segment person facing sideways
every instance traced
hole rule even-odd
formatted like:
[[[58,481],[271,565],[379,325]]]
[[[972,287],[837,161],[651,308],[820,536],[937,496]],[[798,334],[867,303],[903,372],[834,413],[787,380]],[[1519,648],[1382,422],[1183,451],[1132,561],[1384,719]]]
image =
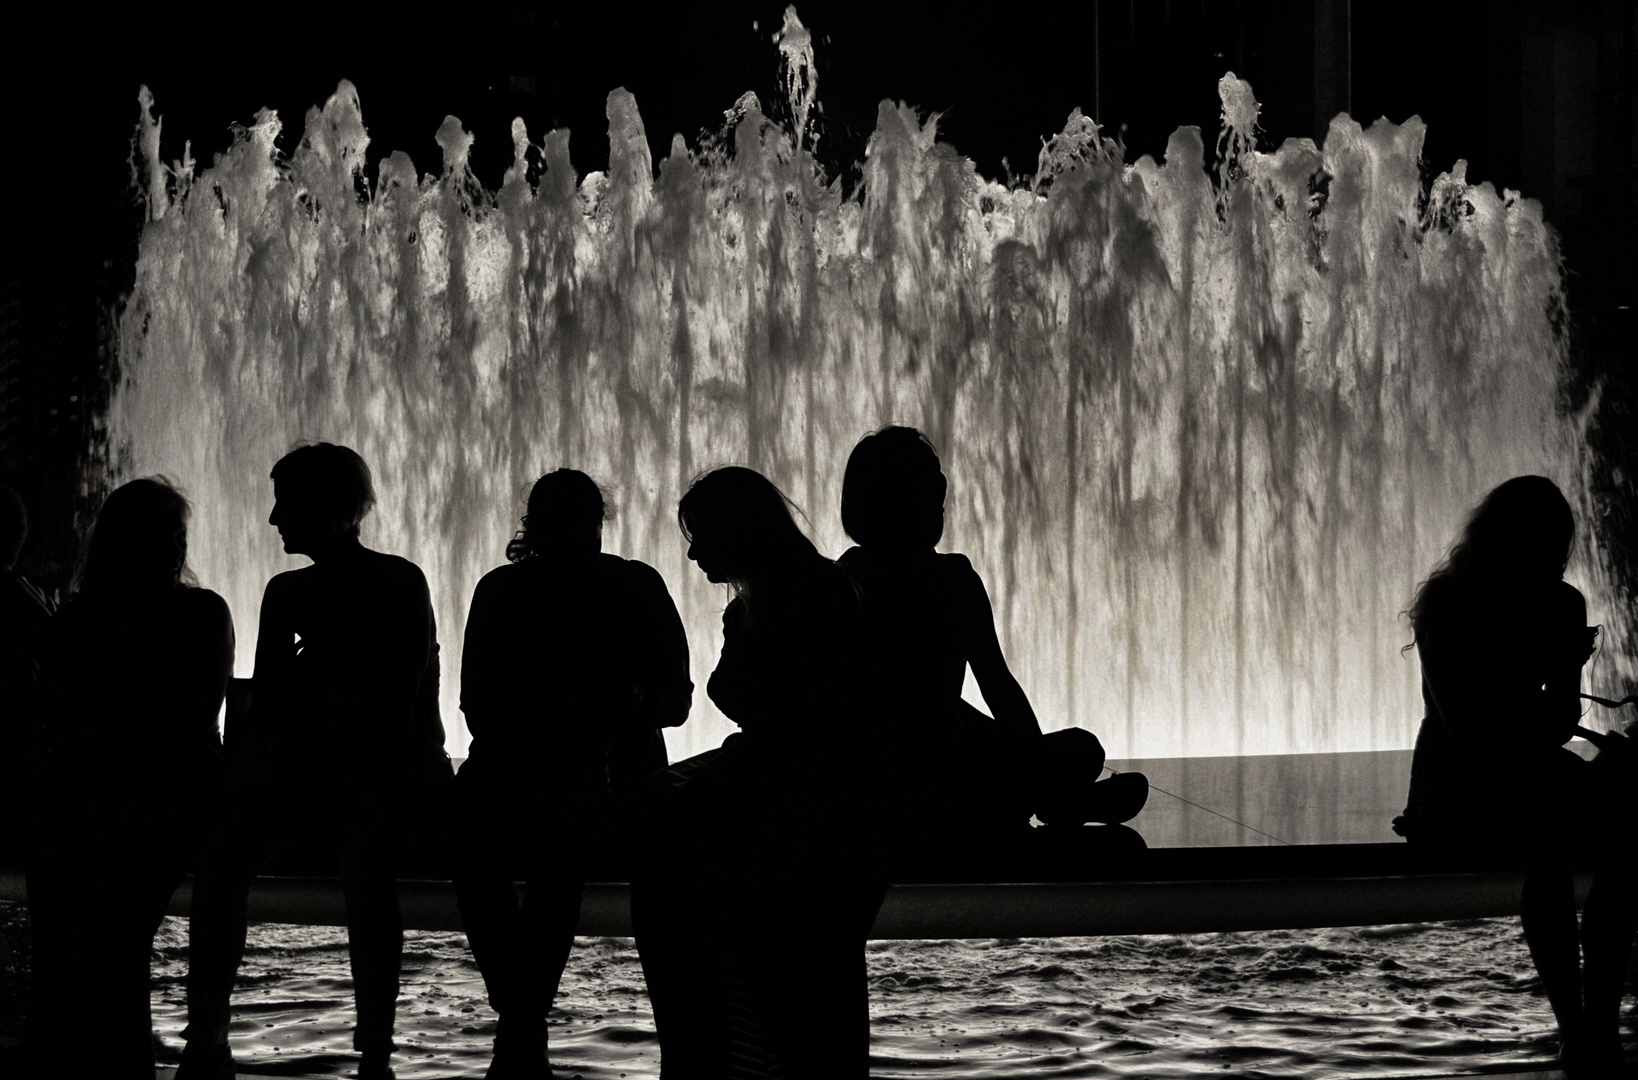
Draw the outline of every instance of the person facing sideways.
[[[862,641],[857,591],[845,571],[819,553],[795,523],[788,500],[770,480],[747,468],[723,466],[697,478],[679,503],[678,517],[691,558],[710,581],[733,590],[723,615],[723,649],[706,688],[715,705],[739,728],[716,749],[672,768],[647,809],[645,838],[632,879],[633,925],[651,999],[665,1080],[719,1079],[733,1070],[829,1079],[867,1076],[869,1027],[863,945],[886,889],[872,861],[866,769],[872,707],[860,672]],[[785,972],[773,993],[753,986],[768,972]]]
[[[851,452],[844,474],[841,513],[844,529],[857,543],[838,560],[859,582],[886,715],[885,769],[910,822],[954,824],[960,833],[1026,824],[1033,814],[1048,825],[1127,821],[1143,807],[1149,789],[1143,775],[1129,772],[1098,783],[1105,751],[1092,732],[1072,727],[1043,736],[1040,721],[1003,655],[986,586],[965,555],[934,550],[944,533],[947,481],[932,443],[914,427],[890,426],[864,437]],[[986,715],[961,699],[968,666],[992,715]]]
[[[1585,600],[1563,577],[1575,529],[1571,509],[1557,486],[1541,476],[1520,476],[1486,494],[1443,562],[1420,584],[1408,612],[1421,665],[1425,715],[1416,738],[1407,807],[1393,825],[1415,845],[1437,850],[1490,851],[1523,862],[1521,913],[1524,936],[1562,1035],[1560,1057],[1570,1080],[1623,1075],[1618,1013],[1638,909],[1634,887],[1634,842],[1615,789],[1630,784],[1631,746],[1621,735],[1590,735],[1602,750],[1590,763],[1563,746],[1578,731],[1580,670],[1593,652],[1596,630],[1587,626]],[[1571,866],[1578,856],[1594,863],[1594,882],[1578,928]]]
[[[168,481],[156,477],[131,481],[109,494],[94,523],[73,596],[50,624],[42,652],[38,703],[42,761],[27,879],[34,948],[30,1041],[34,1077],[154,1077],[149,978],[152,941],[176,887],[218,822],[226,778],[217,722],[233,660],[234,632],[228,607],[218,594],[196,585],[186,565],[188,502]]]
[[[273,467],[274,505],[268,521],[278,530],[287,554],[308,556],[313,565],[279,574],[268,583],[261,605],[250,714],[228,726],[228,748],[244,798],[234,808],[221,840],[208,851],[196,883],[190,922],[187,1041],[179,1077],[230,1077],[234,1063],[228,1045],[230,997],[245,945],[247,896],[251,879],[277,851],[297,840],[324,837],[339,848],[357,1016],[354,1039],[362,1079],[389,1077],[403,937],[395,880],[395,862],[412,829],[426,827],[451,773],[437,708],[438,648],[428,587],[421,569],[403,558],[374,551],[360,543],[360,523],[376,500],[370,470],[355,451],[323,442],[297,447]]]
[[[665,582],[650,566],[600,551],[605,504],[599,487],[579,470],[559,469],[539,479],[531,491],[522,530],[507,547],[508,564],[488,573],[473,592],[462,655],[461,706],[474,741],[455,781],[456,814],[470,846],[456,856],[455,886],[464,926],[498,1019],[489,1080],[552,1076],[546,1056],[546,1022],[575,934],[585,880],[595,867],[606,867],[619,839],[612,828],[611,780],[619,782],[619,746],[658,740],[658,729],[685,722],[692,695],[686,634]],[[526,882],[521,903],[513,883]]]

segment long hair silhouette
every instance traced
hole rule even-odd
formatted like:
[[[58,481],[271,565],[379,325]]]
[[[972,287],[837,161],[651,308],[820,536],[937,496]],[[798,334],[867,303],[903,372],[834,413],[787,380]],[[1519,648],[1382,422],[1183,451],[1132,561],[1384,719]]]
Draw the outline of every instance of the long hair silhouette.
[[[1559,578],[1567,565],[1574,536],[1574,518],[1568,502],[1553,480],[1537,475],[1524,475],[1507,480],[1490,491],[1470,515],[1458,539],[1438,566],[1421,582],[1407,612],[1414,638],[1402,651],[1414,647],[1431,587],[1444,580],[1520,576],[1530,578]]]
[[[75,585],[76,593],[87,595],[198,584],[186,561],[186,530],[192,508],[181,491],[162,475],[129,481],[110,494],[99,511]]]

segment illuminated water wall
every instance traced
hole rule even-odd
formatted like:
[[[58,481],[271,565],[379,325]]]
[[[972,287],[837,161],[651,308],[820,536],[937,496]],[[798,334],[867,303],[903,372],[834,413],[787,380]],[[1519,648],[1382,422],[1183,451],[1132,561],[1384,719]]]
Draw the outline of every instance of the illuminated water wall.
[[[515,122],[516,163],[497,192],[483,189],[466,165],[473,138],[451,117],[439,132],[443,170],[424,176],[399,152],[366,177],[359,94],[344,82],[286,157],[275,148],[281,121],[265,111],[209,166],[158,161],[158,125],[143,108],[150,214],[122,336],[109,439],[121,474],[169,473],[197,504],[191,553],[200,578],[231,601],[247,674],[261,587],[291,565],[267,524],[270,465],[302,438],[351,444],[374,466],[381,499],[364,539],[419,562],[432,582],[445,654],[445,717],[456,753],[465,747],[454,696],[466,603],[479,576],[500,561],[532,478],[559,464],[584,468],[607,486],[617,511],[604,547],[657,566],[683,609],[701,687],[717,653],[722,594],[686,563],[673,509],[689,479],[707,466],[738,461],[768,473],[804,507],[822,550],[840,553],[839,484],[847,452],[863,433],[893,420],[922,427],[941,451],[952,486],[944,548],[968,552],[990,586],[1006,651],[1047,726],[1091,726],[1118,757],[1407,747],[1420,711],[1401,609],[1479,494],[1510,474],[1546,472],[1587,512],[1579,424],[1554,410],[1564,359],[1556,247],[1535,203],[1466,182],[1460,163],[1425,190],[1418,177],[1422,124],[1334,120],[1322,147],[1292,139],[1272,154],[1254,150],[1251,89],[1229,76],[1215,169],[1196,129],[1177,130],[1163,159],[1128,164],[1078,111],[1046,148],[1032,185],[1010,188],[985,180],[910,109],[883,103],[856,198],[820,178],[811,155],[745,97],[719,146],[689,150],[679,138],[655,169],[635,100],[619,89],[608,96],[610,171],[576,178],[562,131],[535,145]],[[714,745],[728,728],[701,693],[674,755]],[[1599,552],[1588,546],[1572,567],[1598,619],[1610,620]],[[1605,673],[1629,672],[1621,630]]]

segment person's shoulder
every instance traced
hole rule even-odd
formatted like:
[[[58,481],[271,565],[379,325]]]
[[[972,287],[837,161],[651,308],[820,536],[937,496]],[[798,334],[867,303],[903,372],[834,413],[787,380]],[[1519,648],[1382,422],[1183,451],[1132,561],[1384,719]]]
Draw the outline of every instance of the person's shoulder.
[[[650,594],[659,593],[670,595],[669,587],[663,575],[654,567],[643,561],[605,554],[602,557],[613,561],[611,565],[633,589]]]
[[[366,555],[380,579],[388,581],[407,590],[428,591],[427,579],[422,569],[415,563],[408,559],[398,555],[366,549]]]
[[[968,593],[984,593],[987,599],[988,594],[981,577],[967,556],[959,552],[935,553],[934,562],[935,574],[941,588],[951,592]]]
[[[210,588],[201,586],[179,588],[176,593],[178,605],[186,609],[207,615],[231,618],[230,608],[225,598]]]
[[[183,623],[196,625],[201,631],[214,634],[225,631],[230,636],[233,632],[233,621],[230,607],[222,596],[211,589],[201,586],[177,588],[174,592],[174,608]]]
[[[838,561],[821,557],[812,580],[830,602],[850,609],[861,606],[864,588],[848,567]]]
[[[1422,585],[1419,599],[1422,617],[1442,617],[1470,606],[1476,600],[1476,591],[1471,584],[1454,574],[1441,574],[1430,578]]]
[[[527,568],[525,564],[508,562],[495,567],[485,573],[478,582],[477,589],[483,591],[503,590],[515,587],[527,577]]]
[[[302,589],[309,581],[313,580],[316,569],[316,563],[306,566],[283,571],[270,578],[264,588],[264,601],[268,599],[276,599]]]
[[[1560,579],[1552,585],[1548,591],[1550,602],[1555,609],[1570,617],[1577,618],[1584,622],[1587,610],[1585,597],[1575,586]]]

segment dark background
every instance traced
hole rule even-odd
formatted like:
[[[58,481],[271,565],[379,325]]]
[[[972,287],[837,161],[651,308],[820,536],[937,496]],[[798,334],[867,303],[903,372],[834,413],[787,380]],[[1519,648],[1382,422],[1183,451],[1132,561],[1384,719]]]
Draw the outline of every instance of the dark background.
[[[571,157],[579,174],[606,166],[605,94],[620,85],[636,94],[656,162],[679,131],[693,146],[746,89],[779,114],[779,54],[772,44],[783,3],[675,4],[667,15],[626,4],[446,4],[436,21],[377,4],[338,11],[297,6],[141,9],[106,16],[35,6],[0,35],[5,97],[4,238],[0,283],[0,479],[21,490],[35,518],[21,567],[49,587],[66,585],[80,529],[102,494],[84,472],[97,410],[116,371],[107,336],[132,280],[140,218],[129,169],[139,83],[151,88],[163,119],[163,156],[210,160],[262,106],[280,112],[287,151],[300,136],[304,114],[347,77],[359,88],[372,161],[402,148],[423,172],[442,167],[433,135],[447,113],[477,135],[472,161],[480,180],[495,187],[511,158],[509,121],[523,116],[535,141],[556,126],[571,129]],[[941,113],[940,134],[992,177],[1032,174],[1042,137],[1058,132],[1076,105],[1123,139],[1129,159],[1162,152],[1175,126],[1218,127],[1217,79],[1229,69],[1251,82],[1261,103],[1265,146],[1296,136],[1319,139],[1335,112],[1400,121],[1417,113],[1429,124],[1424,156],[1431,175],[1465,157],[1469,176],[1539,198],[1564,241],[1577,372],[1568,399],[1603,379],[1602,435],[1612,465],[1602,480],[1617,505],[1631,503],[1634,327],[1634,41],[1638,10],[1630,0],[1497,0],[1481,5],[1430,0],[1112,0],[987,6],[809,3],[798,7],[817,44],[822,133],[818,154],[832,175],[851,177],[884,98]]]

